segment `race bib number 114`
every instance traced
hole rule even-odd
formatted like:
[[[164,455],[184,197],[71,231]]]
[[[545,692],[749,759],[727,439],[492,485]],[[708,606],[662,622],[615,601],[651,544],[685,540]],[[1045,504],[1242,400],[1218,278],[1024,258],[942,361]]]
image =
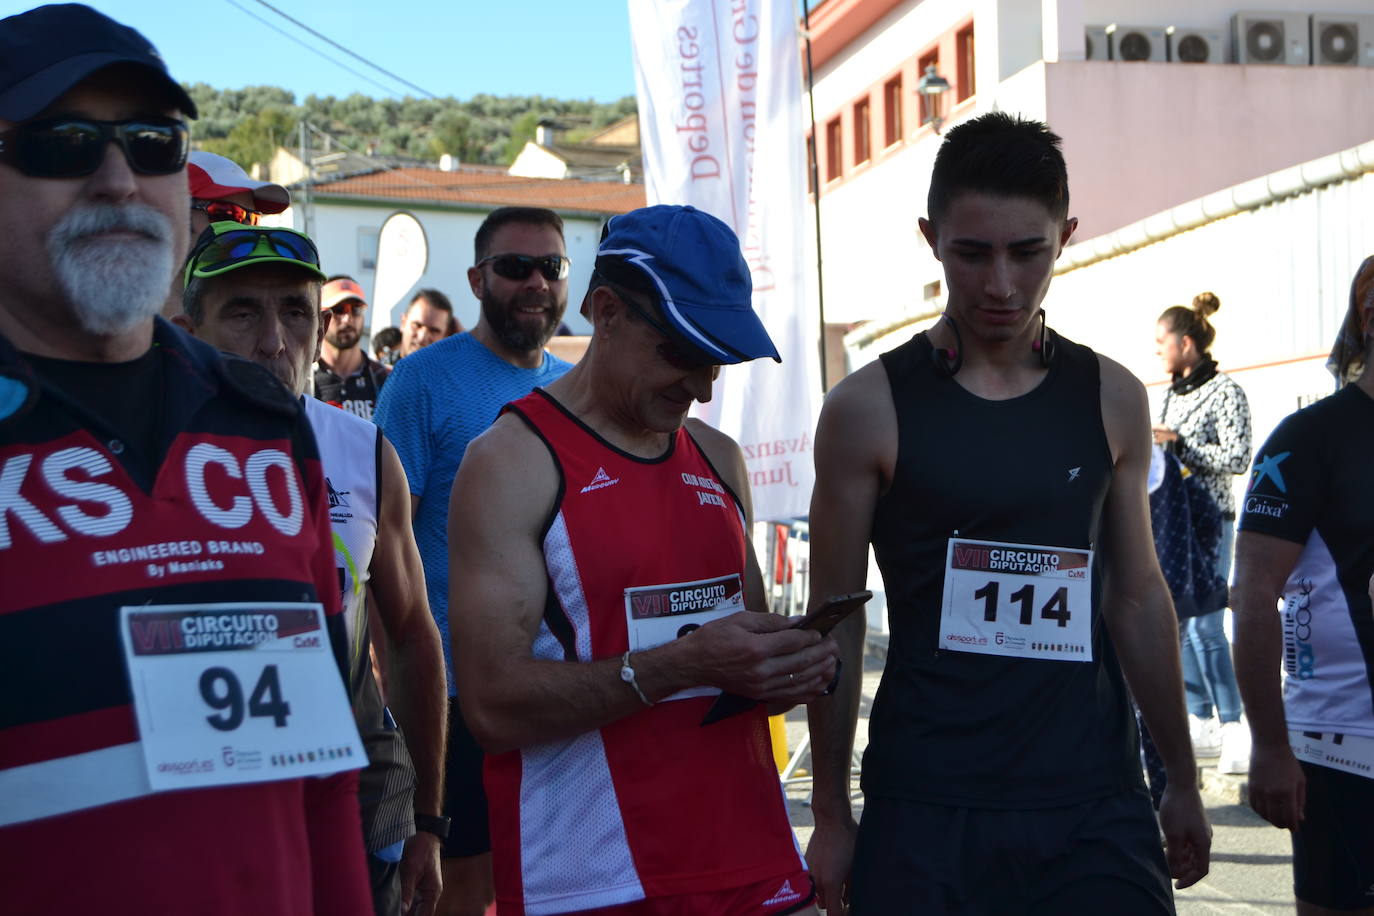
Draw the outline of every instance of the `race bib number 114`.
[[[1092,660],[1091,623],[1091,585],[1092,551],[951,538],[948,543],[940,638],[940,649],[996,655],[1087,662]]]

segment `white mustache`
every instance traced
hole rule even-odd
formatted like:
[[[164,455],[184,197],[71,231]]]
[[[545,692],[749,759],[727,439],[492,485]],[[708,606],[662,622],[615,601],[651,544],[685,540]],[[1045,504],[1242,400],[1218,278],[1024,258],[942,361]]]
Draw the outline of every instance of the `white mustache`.
[[[87,236],[108,232],[127,231],[145,235],[152,241],[164,243],[170,241],[170,227],[166,219],[154,208],[146,204],[132,203],[121,205],[91,203],[72,208],[51,231],[51,240],[60,245],[76,242]]]

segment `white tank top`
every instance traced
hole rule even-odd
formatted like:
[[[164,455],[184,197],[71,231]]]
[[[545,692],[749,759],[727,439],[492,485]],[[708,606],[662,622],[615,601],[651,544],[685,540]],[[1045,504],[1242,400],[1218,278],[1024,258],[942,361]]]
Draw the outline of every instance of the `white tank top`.
[[[366,632],[366,582],[377,535],[380,492],[380,464],[381,430],[373,424],[315,398],[303,397],[302,401],[316,437],[325,475],[344,618],[348,637],[350,670],[356,670],[367,650],[362,637]]]
[[[368,766],[360,775],[359,794],[366,849],[375,853],[411,835],[415,773],[401,736],[385,708],[372,672],[369,645],[366,586],[378,530],[378,518],[381,495],[380,466],[381,432],[375,425],[334,406],[308,397],[302,399],[318,443],[325,477],[336,564],[349,652],[349,691],[368,758]]]

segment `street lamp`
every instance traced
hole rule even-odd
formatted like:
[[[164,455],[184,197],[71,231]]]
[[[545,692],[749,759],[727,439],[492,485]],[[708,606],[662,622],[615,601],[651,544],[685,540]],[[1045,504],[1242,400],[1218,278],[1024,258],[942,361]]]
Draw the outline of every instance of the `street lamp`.
[[[930,64],[925,69],[924,75],[919,79],[916,92],[922,96],[926,115],[922,122],[932,124],[935,133],[939,134],[944,119],[941,114],[942,101],[941,96],[950,90],[951,86],[948,80],[938,74],[936,64]]]

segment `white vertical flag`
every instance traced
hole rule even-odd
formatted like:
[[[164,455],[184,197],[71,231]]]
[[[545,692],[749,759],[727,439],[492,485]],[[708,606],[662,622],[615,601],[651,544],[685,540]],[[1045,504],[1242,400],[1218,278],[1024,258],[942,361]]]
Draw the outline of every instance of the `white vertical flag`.
[[[782,356],[782,365],[766,359],[723,368],[710,403],[696,407],[695,414],[735,438],[744,450],[758,519],[780,519],[807,514],[814,475],[812,452],[813,431],[820,400],[817,308],[808,292],[812,277],[804,258],[807,212],[798,38],[793,0],[629,0],[648,203],[690,204],[725,221],[738,234],[754,285],[753,305]]]

